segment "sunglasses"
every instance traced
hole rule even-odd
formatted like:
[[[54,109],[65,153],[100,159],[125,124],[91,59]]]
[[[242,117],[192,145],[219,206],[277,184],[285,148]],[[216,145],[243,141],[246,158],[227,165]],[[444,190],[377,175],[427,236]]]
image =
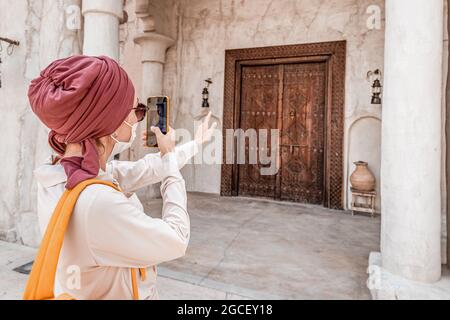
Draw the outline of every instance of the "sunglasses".
[[[136,107],[132,108],[135,112],[138,122],[140,122],[145,119],[145,117],[149,109],[145,104],[141,103],[140,104],[139,98],[137,101],[138,103]]]

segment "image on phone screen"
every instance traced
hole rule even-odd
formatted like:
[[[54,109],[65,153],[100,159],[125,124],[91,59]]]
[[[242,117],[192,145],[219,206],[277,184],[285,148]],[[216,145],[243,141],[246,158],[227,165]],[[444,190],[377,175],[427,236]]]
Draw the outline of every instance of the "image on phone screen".
[[[147,101],[148,108],[147,129],[148,134],[147,137],[147,147],[157,147],[156,135],[152,133],[150,129],[152,126],[159,127],[159,128],[163,134],[167,134],[168,130],[169,104],[169,98],[166,96],[158,96],[154,97],[149,97]]]

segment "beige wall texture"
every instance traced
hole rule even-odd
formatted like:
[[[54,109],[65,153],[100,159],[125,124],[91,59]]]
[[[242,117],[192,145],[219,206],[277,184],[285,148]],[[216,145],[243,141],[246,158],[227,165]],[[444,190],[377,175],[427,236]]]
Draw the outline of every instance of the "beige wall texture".
[[[0,1],[0,36],[20,41],[20,45],[16,47],[11,55],[7,55],[7,44],[2,43],[3,50],[1,54],[3,63],[1,64],[2,84],[0,91],[0,109],[2,122],[5,130],[0,136],[3,161],[1,171],[0,186],[1,190],[0,215],[0,239],[36,246],[40,238],[38,231],[36,212],[36,184],[33,179],[32,172],[34,167],[45,160],[51,154],[47,142],[47,131],[39,122],[31,111],[28,103],[27,92],[29,82],[38,75],[40,70],[44,68],[53,60],[81,52],[81,45],[80,30],[76,28],[78,22],[71,20],[81,1],[73,0],[37,0],[35,1]]]

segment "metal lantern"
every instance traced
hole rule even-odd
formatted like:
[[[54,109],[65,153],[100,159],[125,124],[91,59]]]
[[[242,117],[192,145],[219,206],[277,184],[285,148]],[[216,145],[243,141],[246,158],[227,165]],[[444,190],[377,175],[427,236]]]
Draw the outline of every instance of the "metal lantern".
[[[205,87],[203,90],[202,94],[203,98],[203,100],[202,107],[205,108],[209,108],[209,100],[208,102],[209,96],[209,92],[207,88]]]
[[[10,56],[13,54],[15,46],[19,46],[20,44],[20,42],[18,41],[3,37],[0,37],[0,67],[3,62],[2,59],[2,55],[3,49],[2,42],[4,42],[8,43],[8,46],[6,51],[8,56]],[[2,86],[2,77],[1,68],[0,71],[0,89]]]
[[[212,84],[212,82],[211,78],[209,78],[204,81],[207,83],[206,87],[203,88],[202,96],[203,98],[202,108],[209,108],[209,91],[208,89],[210,84]]]
[[[382,87],[380,79],[381,77],[381,70],[377,69],[373,71],[369,71],[367,74],[367,78],[369,82],[373,81],[372,86],[372,94],[371,103],[374,104],[381,104],[382,102],[381,95],[382,91]]]
[[[381,83],[379,79],[377,79],[373,82],[372,89],[372,98],[371,103],[374,104],[380,104],[382,103],[381,96],[380,98],[382,88]]]

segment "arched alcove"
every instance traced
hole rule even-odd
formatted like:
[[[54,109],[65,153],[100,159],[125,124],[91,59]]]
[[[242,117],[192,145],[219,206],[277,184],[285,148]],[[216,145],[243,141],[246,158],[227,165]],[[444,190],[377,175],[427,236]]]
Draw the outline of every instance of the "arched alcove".
[[[349,140],[348,148],[347,177],[347,209],[350,205],[351,199],[350,183],[349,178],[355,168],[354,162],[359,161],[364,161],[369,163],[369,167],[375,176],[376,178],[376,190],[377,192],[376,207],[377,212],[380,212],[380,207],[381,203],[380,198],[380,178],[381,156],[381,123],[380,119],[371,115],[363,116],[354,121],[350,127],[348,132]]]

